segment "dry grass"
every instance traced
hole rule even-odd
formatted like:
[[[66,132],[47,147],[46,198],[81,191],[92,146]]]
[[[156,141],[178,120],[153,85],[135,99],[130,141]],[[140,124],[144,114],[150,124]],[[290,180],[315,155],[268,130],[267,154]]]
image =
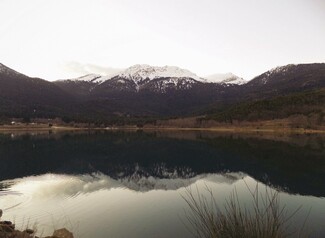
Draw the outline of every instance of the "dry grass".
[[[253,191],[247,186],[251,196],[251,205],[250,209],[240,203],[236,188],[226,201],[223,211],[218,206],[215,198],[212,193],[211,189],[207,188],[209,194],[207,197],[200,194],[198,190],[187,189],[186,193],[183,197],[189,208],[189,212],[186,212],[187,219],[191,226],[189,228],[194,237],[207,238],[275,238],[302,237],[308,237],[304,234],[304,224],[301,229],[292,231],[290,224],[292,219],[302,207],[297,208],[294,212],[289,213],[284,205],[280,204],[278,192],[274,192],[266,188],[265,191],[259,191],[258,184]],[[307,219],[306,217],[305,224]]]

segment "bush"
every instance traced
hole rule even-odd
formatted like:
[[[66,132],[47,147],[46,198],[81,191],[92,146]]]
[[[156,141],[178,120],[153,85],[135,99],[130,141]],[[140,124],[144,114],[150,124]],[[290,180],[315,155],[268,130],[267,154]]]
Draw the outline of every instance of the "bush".
[[[288,232],[289,222],[301,207],[296,209],[293,213],[289,214],[284,206],[280,205],[278,193],[266,189],[265,193],[259,192],[258,185],[254,191],[249,190],[252,197],[252,209],[248,209],[240,204],[238,195],[236,189],[227,200],[223,212],[219,208],[213,195],[211,190],[208,188],[210,199],[199,194],[198,189],[195,195],[191,189],[188,189],[183,197],[190,209],[187,213],[187,218],[191,225],[190,230],[195,237],[214,238],[276,238],[299,237],[308,237],[302,235],[304,228],[292,232]]]

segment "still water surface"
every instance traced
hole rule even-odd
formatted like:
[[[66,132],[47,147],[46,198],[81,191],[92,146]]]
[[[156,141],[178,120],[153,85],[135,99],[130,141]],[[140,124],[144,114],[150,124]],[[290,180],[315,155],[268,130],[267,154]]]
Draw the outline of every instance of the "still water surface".
[[[206,187],[211,189],[221,208],[235,188],[242,203],[249,204],[250,198],[248,188],[253,189],[257,183],[261,192],[266,188],[279,191],[281,204],[285,205],[289,212],[294,212],[299,206],[303,206],[291,222],[291,227],[300,227],[308,215],[307,226],[313,237],[325,237],[325,137],[316,135],[227,134],[200,132],[83,132],[55,133],[0,133],[0,208],[4,210],[4,219],[14,220],[19,227],[37,225],[39,234],[48,235],[55,229],[63,226],[73,231],[77,237],[191,237],[185,215],[187,207],[182,195],[186,194],[186,189],[191,188],[207,195]]]

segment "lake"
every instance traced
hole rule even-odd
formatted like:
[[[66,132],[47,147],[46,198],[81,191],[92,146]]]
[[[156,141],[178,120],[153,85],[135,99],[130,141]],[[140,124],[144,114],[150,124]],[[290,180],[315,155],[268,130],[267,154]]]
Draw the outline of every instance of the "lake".
[[[221,209],[230,195],[236,190],[240,202],[249,206],[250,190],[258,186],[260,191],[277,191],[281,202],[290,214],[300,208],[290,222],[290,229],[299,228],[306,222],[306,228],[312,237],[325,237],[325,135],[282,134],[262,133],[243,133],[239,134],[196,131],[85,131],[57,132],[47,131],[45,132],[8,132],[0,134],[0,208],[5,211],[2,219],[13,220],[19,228],[36,226],[39,235],[47,235],[52,233],[54,229],[65,227],[74,232],[76,237],[192,237],[187,218],[188,207],[183,197],[189,189],[204,196],[208,196],[211,191]]]

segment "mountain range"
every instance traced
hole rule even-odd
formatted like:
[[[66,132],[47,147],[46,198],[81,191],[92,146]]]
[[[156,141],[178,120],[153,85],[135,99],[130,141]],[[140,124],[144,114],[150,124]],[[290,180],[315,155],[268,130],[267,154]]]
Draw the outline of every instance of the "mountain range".
[[[203,78],[196,75],[188,70],[173,66],[167,66],[161,67],[146,65],[134,65],[112,76],[103,76],[96,74],[90,74],[78,78],[54,81],[54,83],[59,86],[64,90],[71,94],[86,96],[84,95],[93,95],[99,92],[101,94],[105,94],[109,91],[116,91],[133,92],[148,91],[158,93],[165,93],[171,90],[187,90],[200,84],[213,83],[223,85],[246,84],[245,80],[231,73],[214,75]]]
[[[112,76],[105,76],[92,74],[73,79],[59,80],[52,82],[37,78],[32,78],[18,72],[0,63],[0,117],[68,117],[74,120],[93,120],[98,118],[119,117],[123,116],[132,117],[161,117],[199,115],[217,111],[238,103],[250,101],[264,100],[296,93],[320,89],[325,87],[325,63],[320,63],[310,64],[287,65],[272,69],[248,81],[230,73],[224,74],[217,74],[206,77],[200,77],[188,70],[172,66],[159,67],[147,65],[134,65]]]

